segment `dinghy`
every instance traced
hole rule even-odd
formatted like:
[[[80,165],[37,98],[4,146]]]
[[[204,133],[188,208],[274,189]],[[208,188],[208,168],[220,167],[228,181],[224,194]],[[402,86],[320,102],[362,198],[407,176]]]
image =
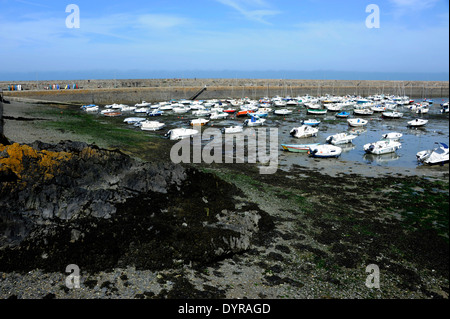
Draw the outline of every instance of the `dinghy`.
[[[350,134],[343,132],[345,133],[341,133],[329,136],[326,140],[326,142],[330,144],[337,145],[350,143],[358,136]]]
[[[142,101],[142,103],[139,103],[135,104],[136,107],[141,108],[150,107],[151,105],[152,104],[145,101]]]
[[[124,119],[124,123],[130,124],[134,124],[142,122],[146,120],[145,118],[139,117],[129,117]]]
[[[284,150],[289,152],[298,153],[307,153],[310,149],[311,147],[315,147],[319,145],[319,143],[314,143],[316,144],[283,144],[281,145]]]
[[[211,121],[204,119],[195,119],[190,122],[191,127],[192,126],[203,126],[209,123]]]
[[[403,134],[396,132],[392,132],[390,133],[389,133],[382,135],[382,139],[386,140],[390,140],[397,141],[404,136],[403,135]]]
[[[248,119],[244,121],[244,126],[263,126],[266,121],[266,119],[262,119],[257,117],[253,117],[250,119]]]
[[[178,128],[179,129],[175,129],[168,131],[165,136],[170,138],[170,140],[179,140],[189,138],[199,133],[199,131],[194,129]]]
[[[309,156],[316,158],[335,158],[339,157],[342,153],[342,148],[333,145],[327,144],[321,144],[323,145],[318,145],[310,148],[308,152]]]
[[[211,115],[211,112],[210,111],[205,109],[200,109],[202,110],[197,110],[192,112],[192,115],[198,117],[206,117]]]
[[[155,131],[160,130],[166,126],[164,125],[166,124],[155,121],[144,121],[140,123],[140,126],[141,130],[146,131]]]
[[[428,122],[428,120],[422,119],[417,119],[410,121],[408,123],[407,122],[408,126],[413,127],[420,127],[425,126]]]
[[[377,155],[385,154],[394,152],[401,148],[401,143],[396,141],[390,140],[380,140],[380,141],[373,143],[366,144],[363,148],[366,153]]]
[[[153,117],[162,116],[164,113],[164,111],[156,110],[152,110],[152,111],[147,113],[148,116]]]
[[[394,119],[398,118],[402,118],[403,117],[403,113],[392,111],[394,112],[383,112],[382,114],[383,118]]]
[[[317,129],[307,125],[303,125],[300,127],[298,127],[291,130],[290,134],[292,137],[299,138],[313,137],[318,135],[319,130]]]
[[[441,143],[434,143],[438,146],[433,149],[419,152],[415,155],[419,163],[430,165],[442,165],[449,162],[449,148],[447,144]]]
[[[276,115],[282,115],[280,116],[288,115],[292,114],[292,111],[287,109],[282,109],[278,110],[275,110],[274,113]]]
[[[307,125],[315,127],[316,126],[320,125],[321,123],[321,121],[314,119],[309,119],[307,120],[303,120],[302,123],[303,125]]]
[[[327,114],[328,110],[326,109],[307,109],[307,114],[309,114],[322,115]]]
[[[225,134],[234,134],[243,132],[244,129],[243,126],[233,126],[226,128],[222,129],[222,132]]]
[[[227,118],[229,115],[228,113],[222,112],[215,112],[210,115],[210,120],[214,120]]]
[[[351,115],[350,114],[349,112],[342,111],[344,112],[341,112],[337,114],[336,115],[337,118],[347,118]]]
[[[373,115],[374,111],[372,109],[368,108],[363,108],[359,109],[354,109],[354,114],[359,115]]]
[[[353,127],[359,127],[367,125],[368,121],[363,119],[357,118],[353,119],[349,119],[347,120],[349,125]]]

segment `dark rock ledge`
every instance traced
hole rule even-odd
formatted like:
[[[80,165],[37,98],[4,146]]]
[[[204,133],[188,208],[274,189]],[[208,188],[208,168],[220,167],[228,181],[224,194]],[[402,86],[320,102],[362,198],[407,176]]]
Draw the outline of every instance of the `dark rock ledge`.
[[[46,271],[64,271],[67,265],[75,264],[85,271],[103,271],[119,267],[134,266],[138,269],[161,270],[188,264],[202,266],[247,250],[256,242],[266,241],[274,225],[269,215],[250,202],[242,201],[243,196],[236,187],[221,180],[214,176],[167,162],[149,163],[139,162],[116,150],[106,150],[84,143],[63,141],[56,145],[36,142],[30,145],[11,144],[7,146],[0,144],[0,272],[22,272],[38,269]]]

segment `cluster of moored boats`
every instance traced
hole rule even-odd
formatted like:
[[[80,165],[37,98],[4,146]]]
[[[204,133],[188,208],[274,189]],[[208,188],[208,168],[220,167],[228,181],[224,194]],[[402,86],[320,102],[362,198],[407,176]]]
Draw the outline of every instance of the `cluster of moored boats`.
[[[133,106],[118,104],[106,105],[102,111],[98,105],[86,105],[81,108],[87,112],[95,113],[110,117],[115,117],[133,114],[134,116],[125,118],[124,123],[136,126],[145,131],[155,131],[162,130],[167,124],[150,119],[168,114],[183,115],[190,115],[196,117],[188,123],[193,127],[206,125],[212,121],[230,118],[235,119],[244,117],[242,124],[222,128],[223,134],[235,134],[242,133],[245,127],[265,126],[269,114],[285,117],[290,115],[300,107],[305,107],[307,115],[323,115],[329,113],[333,113],[337,119],[347,119],[348,126],[356,128],[366,126],[370,121],[366,117],[380,112],[383,119],[402,119],[405,110],[418,115],[418,117],[406,123],[407,127],[423,127],[429,122],[419,116],[427,113],[434,102],[427,99],[418,103],[406,97],[402,97],[378,95],[366,98],[351,96],[342,97],[328,96],[318,98],[307,96],[292,98],[288,97],[284,98],[277,96],[270,99],[266,97],[259,100],[252,100],[248,98],[233,100],[207,100],[203,101],[175,100],[153,104],[144,101]],[[344,132],[330,136],[326,139],[326,143],[302,144],[283,144],[282,148],[287,151],[299,153],[307,153],[311,156],[320,158],[331,157],[339,157],[342,153],[342,149],[339,145],[350,143],[359,136]],[[380,155],[394,152],[402,147],[399,139],[403,136],[399,133],[393,132],[383,135],[379,141],[364,145],[364,152],[371,154]],[[292,128],[290,135],[294,138],[316,137],[319,131],[318,127],[322,121],[315,119],[304,119],[300,126]],[[448,149],[441,142],[440,147],[426,152],[431,155],[418,154],[417,159],[421,162],[429,164],[440,164],[448,161]],[[165,135],[172,140],[177,140],[189,138],[199,133],[198,129],[182,127],[169,130]],[[448,113],[448,102],[441,105],[440,113]],[[401,113],[398,108],[403,108]]]

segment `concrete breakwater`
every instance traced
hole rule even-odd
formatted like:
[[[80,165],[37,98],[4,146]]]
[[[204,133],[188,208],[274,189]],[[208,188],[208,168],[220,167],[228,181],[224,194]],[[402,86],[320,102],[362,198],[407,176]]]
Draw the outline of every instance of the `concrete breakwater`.
[[[9,91],[8,86],[20,84],[17,82],[0,82],[0,86],[3,90],[5,98],[22,98],[70,103],[89,104],[102,104],[119,103],[132,104],[142,101],[155,102],[173,99],[189,99],[206,86],[208,89],[198,99],[227,98],[240,98],[247,97],[257,99],[266,96],[272,97],[277,95],[294,97],[308,94],[314,96],[329,94],[334,95],[353,95],[368,96],[376,94],[397,95],[406,95],[414,99],[444,97],[449,96],[449,82],[435,81],[381,81],[317,80],[279,80],[237,79],[130,79],[128,80],[103,80],[39,81],[20,82],[23,91]],[[62,88],[70,85],[70,89],[49,90],[56,83]],[[74,84],[78,85],[78,89],[72,89]]]

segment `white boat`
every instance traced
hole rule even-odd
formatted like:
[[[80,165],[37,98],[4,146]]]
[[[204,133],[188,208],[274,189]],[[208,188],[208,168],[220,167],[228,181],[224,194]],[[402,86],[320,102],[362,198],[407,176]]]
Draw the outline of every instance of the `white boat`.
[[[243,126],[231,126],[233,127],[224,128],[222,131],[223,133],[228,134],[234,134],[243,132],[244,129]]]
[[[343,109],[343,105],[340,103],[327,103],[325,106],[326,109],[331,112],[339,112]]]
[[[161,105],[158,109],[162,111],[168,111],[173,110],[173,106],[169,104],[164,104],[166,105]]]
[[[374,112],[385,112],[386,110],[386,106],[380,105],[374,105],[376,106],[372,106],[371,109]]]
[[[273,106],[276,107],[282,107],[286,106],[287,102],[286,104],[286,101],[280,100],[274,100],[273,102]]]
[[[99,106],[93,105],[87,105],[89,106],[84,106],[82,107],[85,112],[91,113],[95,113],[99,111]]]
[[[392,132],[382,135],[382,139],[386,140],[390,140],[397,141],[404,136],[403,135],[403,134],[396,132]]]
[[[350,126],[355,127],[359,127],[364,126],[368,124],[368,121],[363,119],[357,118],[353,119],[348,119],[347,121]]]
[[[132,106],[123,106],[120,108],[121,112],[134,112],[137,108],[138,107]]]
[[[366,153],[377,155],[385,154],[394,152],[401,148],[401,143],[396,141],[390,140],[381,140],[374,143],[365,144],[363,148]]]
[[[170,138],[170,140],[179,140],[189,138],[199,133],[199,131],[194,129],[178,128],[176,129],[174,129],[167,132],[165,136]]]
[[[276,110],[275,109],[274,114],[279,115],[288,115],[292,114],[292,110],[284,109],[279,109],[281,110]]]
[[[145,118],[139,117],[129,117],[124,119],[124,123],[130,124],[134,124],[142,122],[146,120]]]
[[[428,122],[428,120],[422,119],[417,119],[407,122],[408,126],[413,127],[418,127],[425,126]]]
[[[123,109],[121,108],[125,107],[127,106],[123,104],[119,104],[115,103],[113,104],[104,106],[106,107],[104,108],[111,109]]]
[[[421,163],[429,165],[442,165],[449,162],[449,148],[447,144],[441,143],[434,143],[438,146],[434,148],[435,149],[418,152],[416,155],[417,160]]]
[[[176,106],[178,107],[173,107],[172,110],[174,113],[181,114],[188,113],[186,112],[190,111],[190,108],[189,107],[181,106]]]
[[[303,125],[316,126],[320,125],[321,123],[321,121],[316,119],[306,119],[308,120],[303,120],[302,123]]]
[[[192,112],[192,116],[193,115],[197,117],[206,117],[211,115],[211,111],[204,109],[198,109],[200,110],[196,110]]]
[[[312,137],[317,136],[317,135],[319,131],[318,129],[307,125],[303,125],[301,127],[293,128],[290,132],[291,137],[300,138]]]
[[[142,103],[138,103],[134,105],[139,108],[142,107],[147,107],[151,106],[151,103],[145,102],[147,101],[142,101]]]
[[[425,114],[429,112],[429,107],[418,107],[417,109],[416,107],[415,113],[418,114]]]
[[[215,120],[227,118],[230,115],[224,112],[215,112],[210,115],[210,120]]]
[[[203,126],[209,123],[211,121],[204,119],[195,119],[190,122],[191,127],[192,126]]]
[[[391,112],[383,112],[382,115],[384,118],[401,118],[403,117],[403,113],[393,111]]]
[[[141,130],[146,131],[155,131],[160,130],[166,126],[164,125],[166,124],[155,121],[144,121],[140,123],[140,126]]]
[[[143,107],[135,109],[134,113],[149,113],[147,112],[151,109],[148,107]]]
[[[329,111],[326,109],[307,109],[307,114],[323,115],[327,113]]]
[[[343,132],[345,133],[340,133],[327,137],[326,142],[331,144],[336,145],[351,143],[356,137],[357,139],[357,135],[354,135],[350,134]]]
[[[266,120],[267,119],[262,119],[257,117],[253,117],[250,119],[248,119],[244,121],[244,126],[261,126],[265,124]]]
[[[318,145],[310,148],[309,153],[308,151],[309,156],[317,158],[335,158],[339,157],[342,153],[342,148],[333,145],[327,144],[321,144],[323,145]]]
[[[361,115],[373,115],[374,111],[372,109],[368,108],[359,108],[361,109],[355,108],[354,110],[354,114]]]
[[[148,116],[153,117],[162,116],[164,113],[164,111],[162,111],[154,109],[154,110],[151,111],[147,113]]]
[[[449,102],[448,102],[441,104],[441,108],[440,112],[443,114],[444,113],[449,113]]]

